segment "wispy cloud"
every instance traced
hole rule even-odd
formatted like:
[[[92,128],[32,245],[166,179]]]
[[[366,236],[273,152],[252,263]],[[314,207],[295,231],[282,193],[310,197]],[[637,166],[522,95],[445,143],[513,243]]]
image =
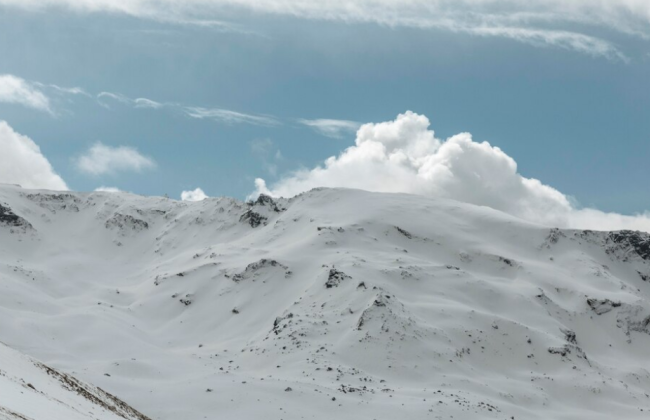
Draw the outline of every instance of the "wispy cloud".
[[[280,150],[271,139],[266,138],[262,139],[256,139],[250,142],[251,151],[260,161],[264,169],[272,176],[276,176],[278,172],[278,164],[282,162],[284,158]]]
[[[191,107],[185,107],[184,111],[189,117],[200,119],[209,119],[231,124],[243,123],[247,124],[267,126],[273,126],[281,124],[276,118],[264,115],[257,115],[247,114],[225,109],[213,108]]]
[[[55,114],[51,106],[50,98],[38,88],[35,84],[18,77],[11,75],[5,74],[0,76],[0,102],[12,104],[18,104],[30,108],[46,112],[52,115]]]
[[[146,108],[156,110],[166,108],[180,112],[185,115],[195,119],[207,119],[229,124],[246,124],[266,126],[276,126],[281,124],[275,117],[264,115],[254,115],[221,108],[210,108],[191,106],[176,103],[155,101],[150,99],[141,97],[133,99],[122,94],[103,91],[97,95],[97,100],[100,105],[106,108],[111,108],[106,100],[111,100],[121,104],[135,108]]]
[[[104,145],[100,141],[91,147],[88,151],[76,160],[76,166],[82,172],[93,175],[97,175],[114,174],[118,172],[140,172],[147,169],[155,168],[156,164],[152,158],[142,155],[137,149],[126,146],[119,146],[115,147]]]
[[[158,0],[154,2],[148,0],[0,0],[0,4],[31,10],[41,10],[51,7],[59,7],[80,12],[97,12],[120,13],[147,19],[231,30],[233,25],[218,19],[226,14],[230,16],[253,12],[258,14],[281,15],[304,19],[339,21],[350,23],[373,23],[393,27],[434,28],[478,36],[507,38],[535,46],[552,46],[600,57],[626,60],[624,53],[611,41],[601,35],[613,31],[646,40],[650,39],[650,3],[646,0],[609,0],[605,1],[583,0],[558,1],[554,0],[354,0],[305,1],[301,0]]]
[[[361,125],[361,123],[347,120],[325,119],[315,119],[311,120],[307,119],[300,119],[297,121],[301,124],[311,128],[325,136],[333,138],[342,138],[347,133],[354,133]]]
[[[92,96],[80,87],[62,87],[55,84],[43,84],[39,82],[35,82],[35,85],[42,87],[42,88],[54,90],[56,93],[65,95],[82,96],[90,97]]]
[[[105,101],[105,99],[108,99],[116,101],[120,103],[138,108],[148,108],[157,109],[162,108],[165,104],[154,101],[150,99],[144,98],[140,98],[132,99],[124,95],[118,93],[104,92],[100,92],[97,96],[98,103],[103,106],[109,108],[109,105]]]

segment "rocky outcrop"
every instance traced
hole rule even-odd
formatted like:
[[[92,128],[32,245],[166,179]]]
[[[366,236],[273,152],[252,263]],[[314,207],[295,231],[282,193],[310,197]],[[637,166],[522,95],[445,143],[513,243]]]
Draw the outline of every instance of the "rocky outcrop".
[[[609,232],[606,237],[607,251],[609,254],[618,252],[624,254],[624,260],[627,260],[631,256],[637,256],[644,260],[650,260],[650,235],[647,233],[637,231],[623,230],[621,231],[613,232]]]
[[[256,201],[248,203],[249,208],[240,218],[240,222],[248,223],[252,228],[256,228],[261,225],[266,225],[269,219],[269,214],[284,212],[286,209],[282,207],[274,200],[269,196],[261,194]]]
[[[28,229],[32,229],[32,225],[25,219],[15,214],[10,208],[6,206],[0,205],[0,226],[6,226],[16,228]]]

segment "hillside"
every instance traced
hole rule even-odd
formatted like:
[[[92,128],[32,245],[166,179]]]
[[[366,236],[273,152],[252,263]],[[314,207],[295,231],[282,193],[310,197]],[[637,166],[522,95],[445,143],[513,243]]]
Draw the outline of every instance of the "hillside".
[[[84,383],[69,375],[58,371],[0,344],[0,420],[28,420],[37,419],[60,420],[150,420],[149,418],[131,408],[127,404],[101,389]]]
[[[410,419],[646,419],[650,410],[650,237],[647,233],[563,230],[531,224],[488,208],[412,195],[375,193],[341,189],[317,189],[290,199],[273,200],[263,195],[253,204],[222,197],[194,203],[120,193],[58,193],[1,185],[0,190],[0,342],[110,392],[154,419],[393,419],[405,416]],[[6,371],[8,362],[2,357],[0,369]]]

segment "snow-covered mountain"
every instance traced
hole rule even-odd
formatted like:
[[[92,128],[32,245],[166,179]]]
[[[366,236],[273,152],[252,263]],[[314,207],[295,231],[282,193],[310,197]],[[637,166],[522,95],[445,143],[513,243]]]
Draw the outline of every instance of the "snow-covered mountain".
[[[646,419],[650,414],[650,237],[647,233],[561,230],[531,224],[485,207],[403,194],[382,194],[340,189],[317,189],[290,199],[273,200],[263,195],[253,204],[222,197],[192,203],[120,193],[57,193],[3,185],[0,194],[0,342],[110,392],[153,419],[411,419]],[[21,365],[2,347],[0,369],[18,378]],[[13,398],[1,392],[0,408]]]
[[[0,344],[0,420],[28,420],[37,419],[60,420],[151,420],[130,407],[125,403],[103,390],[84,383],[69,375],[58,371]]]

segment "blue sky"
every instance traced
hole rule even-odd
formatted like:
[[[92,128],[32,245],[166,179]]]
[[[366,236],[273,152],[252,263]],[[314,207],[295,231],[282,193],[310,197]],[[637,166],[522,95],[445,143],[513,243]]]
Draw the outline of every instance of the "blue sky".
[[[552,1],[542,0],[534,11],[514,0],[506,2],[505,9],[489,9],[491,20],[480,16],[497,2],[473,0],[479,18],[453,14],[455,27],[441,25],[433,18],[412,24],[419,2],[407,1],[415,14],[403,16],[390,10],[381,16],[363,0],[358,5],[370,16],[361,18],[333,5],[331,10],[299,6],[289,11],[275,9],[272,0],[223,6],[220,1],[198,0],[189,11],[173,9],[173,0],[154,3],[103,0],[91,8],[82,0],[26,1],[0,0],[0,74],[16,77],[47,99],[48,109],[4,98],[0,87],[0,116],[14,131],[32,139],[69,188],[86,192],[105,185],[141,194],[179,196],[181,191],[201,187],[208,196],[226,195],[243,198],[255,190],[254,180],[261,177],[271,186],[301,169],[308,170],[355,144],[356,124],[392,121],[407,110],[428,117],[438,140],[469,131],[477,142],[488,141],[516,161],[519,175],[536,179],[562,192],[576,206],[626,214],[642,213],[650,208],[648,189],[650,145],[650,8],[632,1],[579,20],[580,7],[566,11],[563,18],[551,13]],[[152,164],[119,165],[93,174],[78,164],[99,142],[109,149],[135,150]],[[305,124],[305,120],[342,120],[340,131],[322,132]],[[540,17],[512,22],[516,15],[536,12]],[[65,92],[52,86],[82,89],[83,93]],[[576,35],[557,42],[553,36],[569,33]]]

